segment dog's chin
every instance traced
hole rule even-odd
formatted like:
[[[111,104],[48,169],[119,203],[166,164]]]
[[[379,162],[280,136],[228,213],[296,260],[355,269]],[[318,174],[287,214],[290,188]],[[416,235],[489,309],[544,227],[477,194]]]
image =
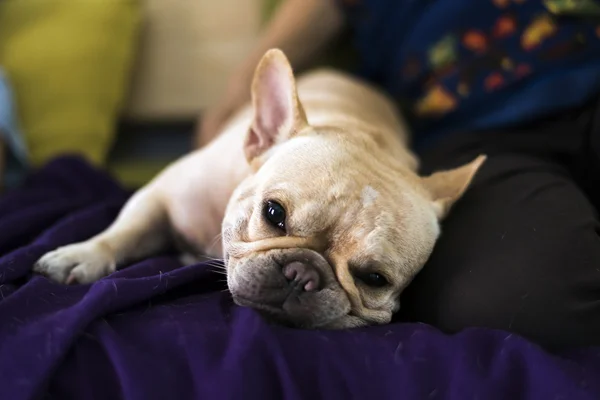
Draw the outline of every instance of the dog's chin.
[[[239,296],[234,295],[233,298],[234,303],[240,306],[253,309],[269,322],[285,327],[299,329],[316,330],[320,329],[325,330],[338,330],[362,327],[370,325],[369,322],[359,317],[348,314],[334,316],[329,319],[321,321],[315,321],[311,323],[296,321],[287,314],[282,308],[267,304],[250,300]],[[318,315],[318,310],[315,311]]]
[[[356,328],[372,325],[373,324],[359,317],[348,314],[340,317],[329,322],[319,327],[319,329],[328,330],[338,330]]]

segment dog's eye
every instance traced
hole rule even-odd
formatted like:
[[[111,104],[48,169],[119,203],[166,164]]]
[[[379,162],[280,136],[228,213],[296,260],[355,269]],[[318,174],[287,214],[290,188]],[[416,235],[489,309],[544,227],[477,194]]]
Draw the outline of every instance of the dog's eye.
[[[273,226],[280,229],[285,231],[286,228],[285,223],[286,218],[286,214],[285,210],[282,205],[274,201],[267,201],[264,207],[263,212],[264,218]]]
[[[371,287],[378,288],[380,288],[387,285],[388,283],[387,279],[385,277],[378,273],[366,273],[368,274],[360,275],[358,278],[362,281],[367,285]]]

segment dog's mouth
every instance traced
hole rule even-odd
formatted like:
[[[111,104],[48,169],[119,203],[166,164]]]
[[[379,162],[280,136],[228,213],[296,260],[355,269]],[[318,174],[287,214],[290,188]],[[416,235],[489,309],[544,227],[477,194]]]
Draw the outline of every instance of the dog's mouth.
[[[296,289],[286,290],[285,294],[277,296],[263,296],[256,298],[232,293],[233,300],[237,305],[254,309],[270,321],[289,327],[309,329],[315,329],[327,325],[331,320],[338,319],[350,311],[349,303],[345,295],[334,289],[326,289],[311,296]]]
[[[333,316],[319,320],[307,321],[294,318],[281,307],[251,300],[238,296],[234,296],[233,299],[236,304],[240,306],[250,308],[256,311],[268,321],[284,327],[296,329],[335,329],[339,327],[334,323],[332,327],[332,322],[336,322],[339,321],[345,317],[354,318],[349,314],[337,316]]]
[[[264,318],[268,321],[277,325],[288,328],[296,329],[319,330],[331,330],[355,328],[361,327],[369,325],[367,321],[360,317],[350,312],[329,318],[325,320],[311,323],[304,323],[301,321],[294,321],[279,307],[259,302],[257,302],[238,296],[234,296],[233,299],[236,304],[240,306],[250,308],[258,312]]]

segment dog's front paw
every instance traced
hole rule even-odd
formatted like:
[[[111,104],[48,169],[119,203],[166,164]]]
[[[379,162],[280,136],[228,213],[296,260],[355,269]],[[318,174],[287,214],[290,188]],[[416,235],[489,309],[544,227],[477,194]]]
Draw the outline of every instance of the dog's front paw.
[[[109,248],[98,243],[90,242],[84,242],[69,245],[59,248],[46,254],[37,261],[33,269],[36,272],[46,276],[59,283],[72,284],[78,283],[85,284],[93,282],[115,271],[116,265],[114,258],[110,252]]]

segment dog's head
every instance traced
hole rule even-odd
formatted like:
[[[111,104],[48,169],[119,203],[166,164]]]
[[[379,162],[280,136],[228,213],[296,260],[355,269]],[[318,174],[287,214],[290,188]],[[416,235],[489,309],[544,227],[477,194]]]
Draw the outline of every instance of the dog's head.
[[[443,171],[423,179],[399,163],[365,132],[351,132],[334,127],[310,127],[298,98],[292,69],[282,51],[272,50],[266,54],[257,68],[252,87],[254,118],[245,141],[245,153],[254,173],[237,188],[228,205],[223,224],[223,239],[228,285],[236,303],[254,308],[283,323],[304,328],[343,328],[390,322],[393,313],[399,309],[399,295],[423,266],[430,255],[440,231],[439,222],[465,190],[484,159],[483,157],[455,170]]]

